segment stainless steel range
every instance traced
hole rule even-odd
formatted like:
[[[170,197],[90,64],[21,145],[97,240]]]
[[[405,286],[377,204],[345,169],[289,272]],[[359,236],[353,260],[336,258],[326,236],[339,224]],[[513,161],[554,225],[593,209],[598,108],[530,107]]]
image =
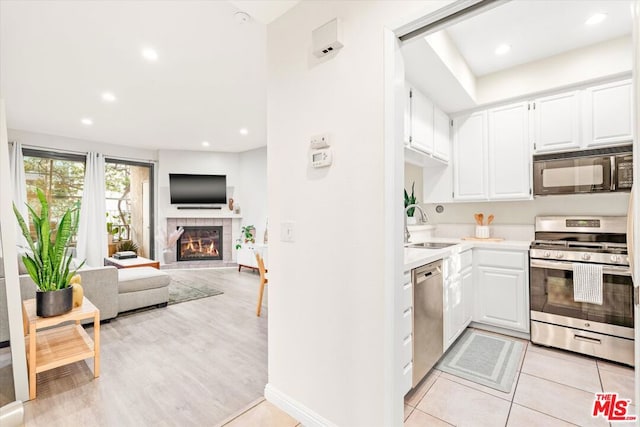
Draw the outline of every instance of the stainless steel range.
[[[626,217],[575,217],[545,216],[536,218],[535,233],[536,240],[532,243],[530,253],[530,283],[531,341],[537,344],[565,349],[634,366],[634,325],[633,286],[626,241]],[[600,265],[602,273],[602,304],[587,302],[577,302],[574,293],[574,270],[580,272],[580,264]]]

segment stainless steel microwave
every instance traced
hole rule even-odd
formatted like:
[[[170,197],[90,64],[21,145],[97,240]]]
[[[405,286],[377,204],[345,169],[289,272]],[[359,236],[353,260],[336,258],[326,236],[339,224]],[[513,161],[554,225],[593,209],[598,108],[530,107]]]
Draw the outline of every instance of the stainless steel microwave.
[[[633,182],[633,166],[632,145],[625,146],[563,153],[534,155],[533,160],[533,173],[534,195],[538,196],[547,195],[559,195],[589,193],[630,192]]]

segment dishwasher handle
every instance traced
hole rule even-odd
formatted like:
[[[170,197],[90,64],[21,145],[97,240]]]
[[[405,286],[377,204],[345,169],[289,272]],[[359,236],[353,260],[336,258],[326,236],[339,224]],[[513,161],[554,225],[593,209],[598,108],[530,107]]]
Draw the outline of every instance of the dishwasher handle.
[[[442,271],[439,263],[435,266],[426,267],[421,269],[417,269],[414,271],[415,283],[416,285],[427,281],[442,274]]]

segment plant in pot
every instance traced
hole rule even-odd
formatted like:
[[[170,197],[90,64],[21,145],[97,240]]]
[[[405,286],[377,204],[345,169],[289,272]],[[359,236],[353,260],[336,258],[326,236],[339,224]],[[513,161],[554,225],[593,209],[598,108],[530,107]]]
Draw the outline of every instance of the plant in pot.
[[[251,225],[247,225],[247,226],[242,227],[241,232],[245,243],[255,243],[255,226]]]
[[[406,188],[404,191],[404,205],[405,209],[411,205],[416,204],[417,200],[414,194],[415,181],[412,184],[412,191],[410,197],[408,194]],[[415,208],[414,206],[406,211],[407,219],[407,224],[416,224],[416,219],[414,218]]]
[[[76,268],[71,271],[71,263],[72,257],[68,249],[68,245],[77,228],[78,220],[77,209],[67,209],[63,214],[55,230],[51,228],[49,206],[45,195],[41,189],[37,189],[37,197],[40,203],[40,214],[38,215],[32,207],[28,205],[36,237],[32,237],[27,224],[15,205],[13,207],[18,223],[31,251],[22,257],[26,270],[38,288],[36,294],[36,307],[37,315],[43,317],[50,317],[66,313],[72,309],[73,295],[73,287],[69,284],[76,271],[84,265],[84,261]]]
[[[255,243],[255,226],[251,225],[241,227],[241,237],[236,240],[235,249],[238,250],[242,248],[242,242],[247,243],[252,242],[250,243]]]

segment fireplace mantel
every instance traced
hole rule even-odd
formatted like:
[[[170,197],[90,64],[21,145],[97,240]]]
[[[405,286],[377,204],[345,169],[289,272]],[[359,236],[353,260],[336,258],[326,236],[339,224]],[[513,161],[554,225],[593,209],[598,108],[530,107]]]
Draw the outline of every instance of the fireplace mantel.
[[[229,211],[205,210],[194,209],[192,210],[178,210],[167,212],[166,219],[176,218],[222,218],[241,219],[243,215],[232,213]]]

